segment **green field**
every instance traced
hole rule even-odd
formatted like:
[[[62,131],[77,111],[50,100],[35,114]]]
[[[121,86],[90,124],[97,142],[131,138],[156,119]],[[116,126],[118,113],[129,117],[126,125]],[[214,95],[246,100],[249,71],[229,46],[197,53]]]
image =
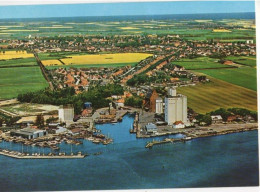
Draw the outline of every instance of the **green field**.
[[[229,56],[224,59],[229,60],[231,60],[236,63],[241,64],[247,65],[253,67],[257,66],[256,65],[256,57],[254,56]]]
[[[171,62],[174,64],[182,66],[186,69],[190,70],[194,69],[199,69],[216,68],[228,68],[231,66],[225,65],[218,63],[218,59],[215,59],[207,57],[197,57],[199,58],[189,59],[180,59],[182,60]]]
[[[224,40],[231,41],[253,39],[255,40],[255,32],[253,20],[231,19],[233,20],[217,20],[197,22],[196,20],[173,20],[167,19],[159,21],[153,20],[120,21],[116,22],[107,21],[91,22],[83,18],[76,22],[66,21],[66,19],[59,21],[51,21],[45,20],[32,23],[28,21],[18,22],[13,22],[5,21],[0,24],[0,38],[6,39],[7,38],[11,38],[15,39],[28,37],[30,35],[33,37],[38,36],[53,37],[59,35],[63,36],[88,35],[92,36],[99,35],[132,35],[137,34],[178,35],[182,38],[189,40],[208,40],[210,39],[223,41]],[[214,29],[219,29],[220,27],[232,31],[230,32],[213,32]],[[231,25],[233,29],[229,29]]]
[[[237,107],[246,108],[253,111],[257,111],[257,92],[252,90],[241,87],[224,81],[213,78],[210,78],[211,82],[206,84],[201,83],[195,86],[181,87],[176,90],[182,94],[187,96],[188,100],[188,106],[194,110],[199,113],[205,113],[221,108],[228,108]]]
[[[32,66],[37,65],[35,58],[20,58],[18,59],[14,59],[4,60],[0,60],[0,68],[3,67],[7,67],[22,66]]]
[[[256,68],[248,67],[242,67],[238,68],[227,69],[201,70],[197,70],[197,72],[203,73],[210,76],[227,82],[243,87],[256,91],[257,89],[257,79]]]
[[[48,86],[48,84],[42,75],[39,67],[19,67],[11,68],[13,67],[9,68],[0,68],[0,99],[8,99],[16,97],[19,94],[42,89]]]
[[[69,55],[86,55],[89,53],[85,52],[55,52],[53,53],[38,53],[39,59],[42,60],[49,60],[60,59],[65,58]]]

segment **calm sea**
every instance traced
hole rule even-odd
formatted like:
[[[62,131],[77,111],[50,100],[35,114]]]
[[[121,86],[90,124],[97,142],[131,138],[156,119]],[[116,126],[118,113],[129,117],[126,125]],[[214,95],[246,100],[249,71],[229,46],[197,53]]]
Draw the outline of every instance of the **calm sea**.
[[[128,115],[123,118],[123,122],[112,125],[110,124],[98,125],[97,128],[101,129],[104,134],[108,135],[114,139],[114,143],[106,146],[93,144],[89,141],[84,141],[83,145],[73,146],[72,148],[73,152],[82,151],[91,154],[98,152],[104,152],[100,155],[91,155],[83,159],[37,160],[21,160],[0,156],[0,191],[32,191],[39,190],[43,191],[50,190],[54,191],[59,190],[87,190],[110,189],[128,189],[161,188],[208,187],[247,186],[255,186],[259,185],[258,144],[258,135],[257,131],[238,133],[220,136],[196,139],[185,143],[179,143],[156,146],[151,149],[145,149],[146,142],[153,139],[136,139],[135,135],[128,134],[130,127],[133,122],[133,117]],[[21,145],[2,142],[0,147],[10,148],[18,150],[21,150]],[[23,147],[24,151],[42,152],[44,150],[36,147]],[[62,151],[71,152],[71,145],[61,144]],[[182,137],[182,135],[176,135],[170,137]],[[44,149],[45,153],[49,149]],[[155,139],[163,139],[163,137]]]

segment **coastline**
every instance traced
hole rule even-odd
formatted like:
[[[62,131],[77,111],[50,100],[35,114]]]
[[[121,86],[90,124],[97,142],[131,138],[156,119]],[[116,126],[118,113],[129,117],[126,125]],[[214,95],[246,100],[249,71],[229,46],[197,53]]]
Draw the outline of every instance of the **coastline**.
[[[148,144],[144,147],[147,148],[151,148],[155,145],[170,143],[177,142],[184,142],[198,138],[210,137],[215,136],[225,135],[235,133],[244,132],[249,131],[258,130],[258,126],[252,126],[254,127],[242,128],[234,130],[224,130],[217,132],[218,131],[213,131],[198,135],[195,135],[187,133],[179,133],[185,135],[185,137],[180,139],[168,138],[163,139],[165,140],[156,140],[146,143]]]

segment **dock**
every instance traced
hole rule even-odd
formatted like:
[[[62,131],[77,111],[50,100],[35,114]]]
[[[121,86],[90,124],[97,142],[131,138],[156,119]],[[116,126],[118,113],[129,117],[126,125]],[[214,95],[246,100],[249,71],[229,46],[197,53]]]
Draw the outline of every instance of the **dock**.
[[[87,156],[86,154],[81,154],[80,152],[77,154],[66,155],[65,153],[60,153],[59,155],[53,154],[45,155],[47,154],[37,154],[37,153],[32,155],[24,153],[22,153],[15,151],[11,151],[4,149],[0,149],[0,155],[2,155],[13,158],[20,159],[78,159],[83,158]]]
[[[184,142],[188,140],[189,140],[193,139],[191,137],[188,137],[179,139],[169,138],[165,138],[165,139],[160,141],[156,140],[152,141],[153,142],[148,142],[145,147],[146,148],[151,148],[155,145],[157,145],[169,143],[180,142]]]

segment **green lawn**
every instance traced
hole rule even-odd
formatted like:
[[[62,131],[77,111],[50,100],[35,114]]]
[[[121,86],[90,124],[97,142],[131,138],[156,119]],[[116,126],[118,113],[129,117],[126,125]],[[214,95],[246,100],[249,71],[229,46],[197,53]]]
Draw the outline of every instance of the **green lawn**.
[[[198,57],[200,58],[188,59],[180,59],[182,60],[171,62],[174,64],[182,66],[189,70],[195,69],[199,69],[216,68],[226,68],[230,67],[230,66],[217,63],[218,61],[218,59],[215,59],[207,57]]]
[[[212,77],[231,83],[237,85],[256,91],[257,89],[257,79],[256,68],[248,67],[242,67],[238,68],[227,69],[201,70],[195,70],[198,72],[203,73]]]
[[[226,57],[227,60],[231,60],[239,64],[242,64],[247,65],[253,67],[257,66],[256,65],[256,57],[254,56],[230,56]]]
[[[34,91],[42,89],[48,86],[48,84],[42,75],[41,71],[39,67],[18,67],[14,68],[0,68],[0,99],[8,99],[16,97],[17,95],[21,93],[25,93],[30,91]]]

